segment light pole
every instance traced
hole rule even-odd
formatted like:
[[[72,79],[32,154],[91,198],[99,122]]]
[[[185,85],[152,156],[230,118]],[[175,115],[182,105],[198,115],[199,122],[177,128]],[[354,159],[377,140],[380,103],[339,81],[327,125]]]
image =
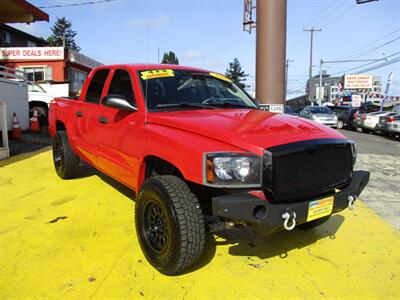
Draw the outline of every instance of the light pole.
[[[286,58],[285,71],[285,100],[286,102],[287,90],[288,75],[289,63],[289,62],[293,62],[293,60],[287,59]]]

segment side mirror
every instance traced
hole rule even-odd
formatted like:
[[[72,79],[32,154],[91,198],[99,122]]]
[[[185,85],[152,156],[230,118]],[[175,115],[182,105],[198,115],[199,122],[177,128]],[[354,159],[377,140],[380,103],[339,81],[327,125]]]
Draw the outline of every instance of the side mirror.
[[[109,107],[119,109],[121,110],[134,112],[138,109],[132,105],[125,96],[121,95],[108,95],[103,98],[101,104],[107,107]]]

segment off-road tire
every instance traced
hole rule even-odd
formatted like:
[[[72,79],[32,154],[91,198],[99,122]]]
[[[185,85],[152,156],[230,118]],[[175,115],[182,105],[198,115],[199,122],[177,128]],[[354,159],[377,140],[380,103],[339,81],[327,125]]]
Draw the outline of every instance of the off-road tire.
[[[53,139],[53,161],[56,172],[59,177],[63,179],[69,179],[77,177],[79,170],[79,157],[75,154],[70,145],[66,131],[57,131]]]
[[[331,216],[327,216],[305,223],[301,224],[295,227],[301,228],[299,229],[306,230],[311,229],[321,225],[327,221],[330,217]]]
[[[151,177],[144,182],[141,187],[136,201],[135,212],[135,222],[138,239],[142,250],[148,262],[160,272],[166,275],[173,275],[181,273],[187,270],[195,264],[199,259],[203,251],[205,236],[205,226],[204,219],[198,199],[190,190],[184,181],[175,176],[167,175]],[[154,207],[163,214],[158,218],[164,221],[153,221],[160,226],[153,226],[151,220]],[[166,240],[163,247],[158,241],[162,241]],[[157,234],[161,234],[163,236],[157,238]]]

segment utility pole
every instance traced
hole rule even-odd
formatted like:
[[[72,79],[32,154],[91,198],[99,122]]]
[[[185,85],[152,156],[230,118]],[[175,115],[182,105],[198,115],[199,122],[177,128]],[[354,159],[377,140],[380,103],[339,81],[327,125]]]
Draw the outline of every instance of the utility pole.
[[[270,104],[285,104],[285,78],[286,42],[286,30],[287,0],[257,0],[256,7],[256,96],[261,103]]]
[[[311,33],[310,44],[310,53],[309,72],[309,80],[308,93],[309,101],[312,102],[312,100],[310,96],[311,95],[312,83],[311,81],[312,77],[312,64],[313,46],[313,38],[314,32],[322,31],[322,29],[317,29],[313,27],[310,29],[303,29],[303,31],[306,31]]]
[[[293,62],[293,60],[286,59],[285,70],[285,100],[286,102],[287,90],[288,76],[289,62]]]
[[[324,91],[324,89],[322,81],[322,67],[324,62],[321,58],[320,60],[319,83],[319,90],[318,105],[321,105],[322,104],[322,100],[323,100],[322,94]]]

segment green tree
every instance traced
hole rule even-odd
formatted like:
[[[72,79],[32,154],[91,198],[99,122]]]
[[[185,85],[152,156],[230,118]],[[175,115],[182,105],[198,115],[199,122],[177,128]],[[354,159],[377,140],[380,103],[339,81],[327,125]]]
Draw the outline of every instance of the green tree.
[[[179,65],[179,61],[174,52],[173,51],[169,51],[164,53],[163,58],[161,63],[164,64],[170,64]]]
[[[57,18],[57,20],[51,29],[53,33],[48,37],[47,41],[50,46],[61,46],[65,45],[65,48],[77,51],[79,52],[81,48],[77,45],[75,41],[75,37],[78,33],[72,29],[72,22],[68,20],[64,17],[60,18]]]
[[[237,58],[234,58],[233,62],[230,62],[225,74],[227,76],[231,78],[234,82],[240,86],[240,87],[245,88],[247,87],[245,83],[246,79],[246,77],[250,74],[246,74],[244,70],[242,70],[242,66]]]

